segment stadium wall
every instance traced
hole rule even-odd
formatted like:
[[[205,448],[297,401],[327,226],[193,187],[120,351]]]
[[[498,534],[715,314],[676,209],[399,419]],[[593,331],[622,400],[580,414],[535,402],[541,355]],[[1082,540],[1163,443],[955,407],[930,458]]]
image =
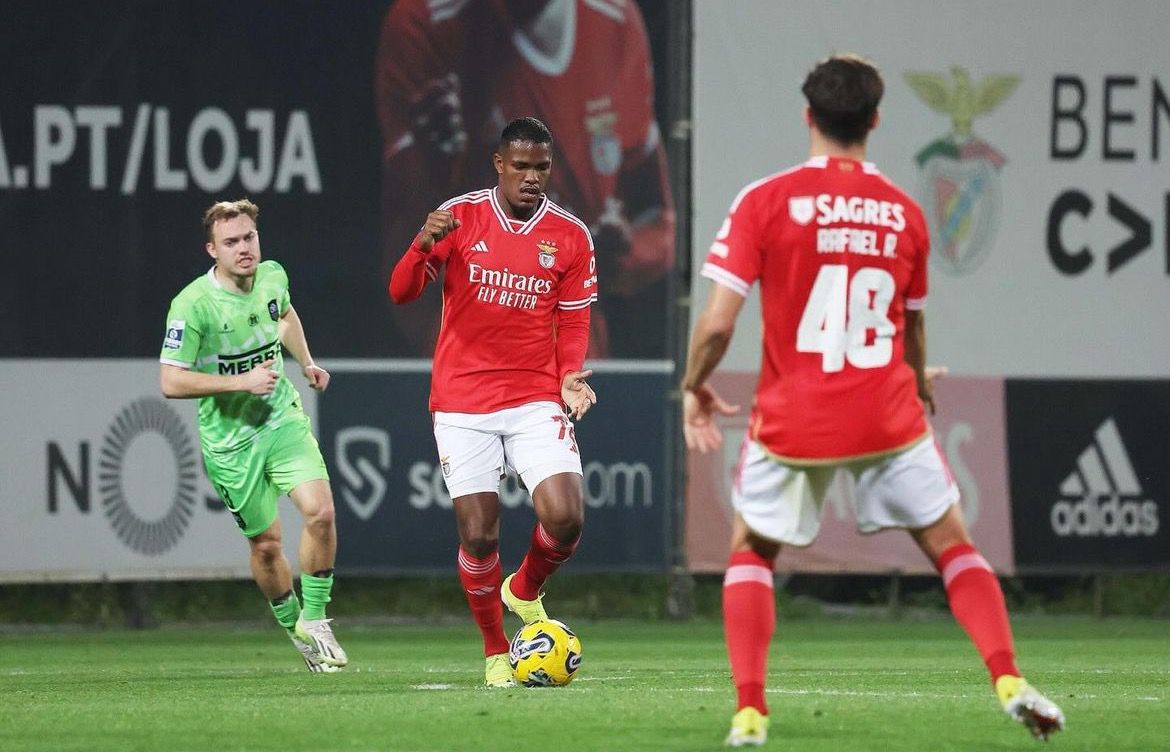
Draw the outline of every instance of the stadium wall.
[[[0,380],[7,389],[0,407],[0,425],[21,428],[4,432],[0,451],[0,582],[249,578],[246,544],[205,478],[197,436],[194,400],[164,400],[158,393],[157,360],[70,360],[0,361]],[[319,395],[292,373],[330,470],[337,510],[339,569],[349,574],[450,573],[458,544],[454,518],[436,455],[426,403],[430,376],[429,361],[356,361],[323,362],[334,372],[330,389]],[[604,361],[594,364],[599,403],[575,433],[583,458],[588,541],[565,571],[666,571],[676,530],[667,493],[667,447],[662,420],[645,418],[662,412],[672,366],[669,361]],[[501,555],[517,564],[527,549],[533,523],[530,498],[511,473],[502,486]],[[287,556],[295,565],[301,518],[286,498],[279,503]]]
[[[912,0],[878,3],[747,0],[730,12],[721,2],[696,2],[695,17],[692,268],[698,270],[733,198],[745,184],[802,162],[808,152],[800,83],[815,61],[842,50],[867,55],[881,67],[886,84],[881,123],[870,139],[869,159],[924,205],[932,235],[931,282],[927,321],[930,362],[949,366],[952,376],[940,384],[935,433],[957,475],[978,542],[1000,572],[1077,572],[1170,567],[1170,490],[1165,471],[1170,443],[1170,241],[1170,55],[1159,36],[1170,24],[1170,6],[1151,0],[1109,5],[1079,0],[965,2]],[[821,571],[924,571],[924,560],[902,542],[855,538],[838,498],[827,513],[825,537],[808,551],[785,554],[780,566]],[[727,457],[706,462],[692,456],[689,467],[688,554],[695,569],[722,569],[726,542],[711,544],[707,531],[726,523]],[[747,405],[759,361],[759,301],[752,291],[719,378]],[[710,283],[694,274],[692,321]],[[743,426],[725,423],[730,454],[738,448]]]

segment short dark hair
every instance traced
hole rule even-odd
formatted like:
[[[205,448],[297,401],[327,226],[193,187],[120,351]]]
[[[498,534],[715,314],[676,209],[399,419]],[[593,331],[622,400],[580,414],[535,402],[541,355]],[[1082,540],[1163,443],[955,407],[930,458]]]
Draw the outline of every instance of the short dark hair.
[[[864,142],[873,124],[873,120],[884,91],[884,84],[877,67],[861,56],[850,54],[841,54],[832,56],[820,62],[810,71],[803,84],[802,91],[809,104],[813,121],[819,130],[833,140],[845,145]]]
[[[552,136],[547,126],[539,120],[533,117],[521,117],[513,120],[503,129],[500,139],[500,145],[501,149],[514,142],[530,142],[534,144],[552,144]]]

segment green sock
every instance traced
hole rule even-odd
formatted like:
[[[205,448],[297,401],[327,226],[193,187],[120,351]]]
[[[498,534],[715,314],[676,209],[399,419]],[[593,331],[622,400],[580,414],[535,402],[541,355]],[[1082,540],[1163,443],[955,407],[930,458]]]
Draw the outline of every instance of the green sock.
[[[333,570],[324,570],[315,574],[301,573],[301,591],[304,602],[304,608],[303,615],[306,620],[317,620],[325,618],[325,608],[331,599],[331,591],[333,583]],[[316,576],[316,574],[324,574],[328,572],[327,576]]]
[[[288,592],[270,601],[270,606],[279,624],[287,630],[291,632],[294,628],[296,622],[301,613],[301,604],[294,592],[290,589]]]

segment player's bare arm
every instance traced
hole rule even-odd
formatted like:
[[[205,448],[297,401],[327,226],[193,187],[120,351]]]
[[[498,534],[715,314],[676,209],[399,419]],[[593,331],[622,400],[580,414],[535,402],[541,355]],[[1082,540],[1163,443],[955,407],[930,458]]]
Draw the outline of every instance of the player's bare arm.
[[[272,369],[275,361],[269,360],[243,374],[235,375],[225,375],[202,373],[169,364],[160,364],[160,384],[162,393],[169,399],[195,398],[235,392],[248,392],[258,395],[272,394],[280,375]]]
[[[418,234],[417,241],[418,248],[427,253],[433,248],[434,244],[440,241],[453,231],[461,226],[461,221],[453,216],[452,212],[440,209],[430,212]]]
[[[714,284],[711,289],[705,308],[696,322],[689,351],[687,366],[681,386],[683,393],[684,436],[688,449],[705,452],[721,447],[723,435],[713,420],[715,415],[732,415],[738,412],[739,406],[726,403],[706,382],[723,357],[734,333],[735,322],[744,302],[743,296],[725,286]]]
[[[311,388],[320,392],[326,389],[330,380],[330,375],[326,370],[315,364],[309,350],[302,323],[293,306],[289,305],[287,309],[281,317],[278,323],[278,336],[282,345],[301,366],[302,372]]]
[[[918,395],[931,415],[935,414],[935,405],[933,397],[933,383],[937,373],[928,374],[925,364],[926,356],[926,339],[924,317],[924,312],[915,310],[907,310],[905,316],[905,337],[904,356],[907,363],[914,369],[917,385]]]
[[[570,417],[575,420],[581,419],[590,408],[597,403],[597,395],[585,380],[594,373],[591,369],[567,372],[562,380],[561,391],[562,401],[566,406]]]

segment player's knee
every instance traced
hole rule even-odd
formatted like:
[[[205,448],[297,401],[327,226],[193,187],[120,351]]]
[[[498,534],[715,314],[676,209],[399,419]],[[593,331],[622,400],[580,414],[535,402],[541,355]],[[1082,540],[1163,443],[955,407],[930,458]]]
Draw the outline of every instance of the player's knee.
[[[280,539],[265,539],[252,542],[252,556],[262,565],[266,567],[270,567],[280,560],[283,555],[283,548]]]
[[[304,522],[311,527],[321,529],[328,529],[333,527],[335,523],[335,510],[334,506],[331,502],[325,501],[318,504],[310,510],[306,511]]]
[[[485,533],[481,531],[471,531],[465,532],[461,531],[461,546],[468,554],[478,559],[486,558],[498,550],[498,536]]]
[[[569,506],[560,508],[545,516],[540,523],[549,534],[560,543],[569,544],[577,540],[582,532],[584,519],[583,509]]]

